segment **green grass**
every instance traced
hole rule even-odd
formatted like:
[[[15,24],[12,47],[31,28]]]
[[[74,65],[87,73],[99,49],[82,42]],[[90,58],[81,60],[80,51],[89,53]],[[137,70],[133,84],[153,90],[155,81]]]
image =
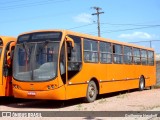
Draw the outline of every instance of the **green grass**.
[[[153,89],[160,89],[160,83],[155,85],[154,84]]]
[[[97,103],[103,104],[101,103],[104,103],[108,101],[104,98],[100,99],[101,100]]]
[[[117,97],[118,98],[123,98],[121,99],[128,97],[128,92],[127,92],[123,94],[120,93]]]

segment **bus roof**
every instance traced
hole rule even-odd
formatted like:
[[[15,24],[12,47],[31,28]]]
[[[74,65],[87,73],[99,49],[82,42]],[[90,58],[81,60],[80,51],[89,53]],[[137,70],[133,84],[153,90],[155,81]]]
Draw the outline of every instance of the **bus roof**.
[[[119,41],[117,40],[113,40],[108,38],[104,38],[100,37],[87,34],[76,32],[68,30],[58,29],[52,29],[48,30],[39,30],[28,32],[23,33],[18,36],[25,34],[33,33],[40,32],[62,32],[62,33],[67,35],[68,34],[69,34],[82,37],[91,39],[95,40],[106,41],[104,42],[109,42],[117,44],[122,44],[123,45],[130,46],[143,49],[154,50],[153,48],[146,47],[137,45],[135,44],[124,42]]]
[[[0,38],[3,42],[3,45],[5,45],[9,42],[12,41],[16,41],[16,38],[15,37],[7,36],[0,36]]]

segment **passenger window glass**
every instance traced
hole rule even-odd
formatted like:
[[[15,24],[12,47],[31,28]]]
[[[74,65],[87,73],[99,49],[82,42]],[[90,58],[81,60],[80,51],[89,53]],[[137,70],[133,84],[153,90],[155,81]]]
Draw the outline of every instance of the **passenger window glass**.
[[[133,48],[133,58],[134,64],[140,65],[141,64],[140,53],[140,49],[138,48]]]
[[[120,64],[123,63],[123,58],[122,55],[123,57],[122,52],[122,47],[123,46],[119,45],[114,44],[113,47],[113,57],[114,63]]]
[[[147,65],[148,64],[147,61],[147,51],[145,50],[141,50],[141,59],[142,65]]]
[[[124,63],[127,64],[131,64],[132,62],[132,47],[124,46]]]
[[[82,62],[81,47],[81,38],[79,37],[69,35],[71,36],[68,36],[74,40],[74,48],[72,48],[72,47],[68,42],[67,44],[68,58],[68,79],[69,79],[71,78],[79,72],[81,68]]]
[[[100,52],[100,62],[103,63],[111,63],[112,62],[112,58],[111,47],[111,43],[104,42],[100,42],[99,46]]]
[[[154,52],[152,51],[148,51],[148,64],[150,65],[154,65]]]
[[[87,62],[98,62],[98,42],[93,40],[85,39],[84,40],[84,61]]]

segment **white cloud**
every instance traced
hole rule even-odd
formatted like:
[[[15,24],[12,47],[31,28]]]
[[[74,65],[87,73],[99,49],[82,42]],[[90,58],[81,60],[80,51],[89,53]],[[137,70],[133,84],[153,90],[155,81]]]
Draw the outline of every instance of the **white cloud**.
[[[88,23],[92,23],[92,15],[86,13],[82,13],[78,15],[73,18],[75,22]]]
[[[152,39],[156,38],[156,35],[148,34],[150,33],[140,32],[134,32],[130,34],[122,34],[117,37],[121,38],[132,39]]]

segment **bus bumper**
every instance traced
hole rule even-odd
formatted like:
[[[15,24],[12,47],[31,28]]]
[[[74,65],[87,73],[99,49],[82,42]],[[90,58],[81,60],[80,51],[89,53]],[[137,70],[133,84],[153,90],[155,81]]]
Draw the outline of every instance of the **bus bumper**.
[[[19,98],[30,99],[44,99],[59,100],[66,100],[65,91],[65,87],[63,86],[61,87],[53,90],[41,91],[27,91],[19,89],[13,88],[13,94],[15,98]]]

